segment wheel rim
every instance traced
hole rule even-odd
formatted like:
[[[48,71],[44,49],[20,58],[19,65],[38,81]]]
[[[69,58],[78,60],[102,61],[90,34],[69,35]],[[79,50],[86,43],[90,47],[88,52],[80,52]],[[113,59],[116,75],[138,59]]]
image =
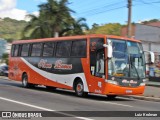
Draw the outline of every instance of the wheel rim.
[[[83,85],[80,83],[78,83],[76,89],[76,90],[78,94],[82,94],[83,92]]]
[[[27,85],[27,78],[25,76],[23,79],[23,86],[26,87]]]

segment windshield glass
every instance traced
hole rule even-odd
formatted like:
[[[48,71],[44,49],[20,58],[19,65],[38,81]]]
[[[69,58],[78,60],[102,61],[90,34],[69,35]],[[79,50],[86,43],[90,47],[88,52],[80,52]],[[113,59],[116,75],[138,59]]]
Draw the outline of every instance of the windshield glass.
[[[145,76],[145,70],[144,59],[142,49],[142,47],[140,43],[128,41],[112,39],[108,39],[112,41],[113,52],[113,56],[108,62],[108,74],[111,76],[123,77],[140,78],[144,78]]]

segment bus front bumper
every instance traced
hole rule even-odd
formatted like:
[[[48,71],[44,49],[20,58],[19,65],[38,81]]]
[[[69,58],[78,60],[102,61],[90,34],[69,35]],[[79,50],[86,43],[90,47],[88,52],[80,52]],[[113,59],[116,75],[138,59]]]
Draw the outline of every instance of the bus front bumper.
[[[124,87],[112,84],[108,83],[107,82],[105,87],[104,94],[107,95],[140,95],[144,93],[145,86],[131,87]]]

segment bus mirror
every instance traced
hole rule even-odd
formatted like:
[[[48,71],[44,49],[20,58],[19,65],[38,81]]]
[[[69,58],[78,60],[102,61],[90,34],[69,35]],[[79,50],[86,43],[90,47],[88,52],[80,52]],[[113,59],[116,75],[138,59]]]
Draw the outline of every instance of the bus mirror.
[[[145,53],[149,53],[148,59],[148,63],[151,64],[153,64],[155,61],[155,56],[153,52],[149,51],[144,51]]]
[[[103,44],[103,47],[108,48],[107,56],[108,58],[112,58],[112,56],[113,50],[111,45]]]

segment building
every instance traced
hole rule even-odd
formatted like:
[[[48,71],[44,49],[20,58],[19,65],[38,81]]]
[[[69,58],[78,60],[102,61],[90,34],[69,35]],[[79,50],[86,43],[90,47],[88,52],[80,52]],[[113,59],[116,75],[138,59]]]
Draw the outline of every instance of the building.
[[[159,81],[160,83],[160,25],[159,27],[157,23],[157,27],[155,23],[153,24],[154,23],[146,25],[142,24],[136,24],[135,33],[135,39],[138,39],[142,41],[142,43],[144,50],[146,50],[151,51],[155,53],[155,64],[153,64],[149,66],[148,67],[149,72],[150,80],[155,81]]]

